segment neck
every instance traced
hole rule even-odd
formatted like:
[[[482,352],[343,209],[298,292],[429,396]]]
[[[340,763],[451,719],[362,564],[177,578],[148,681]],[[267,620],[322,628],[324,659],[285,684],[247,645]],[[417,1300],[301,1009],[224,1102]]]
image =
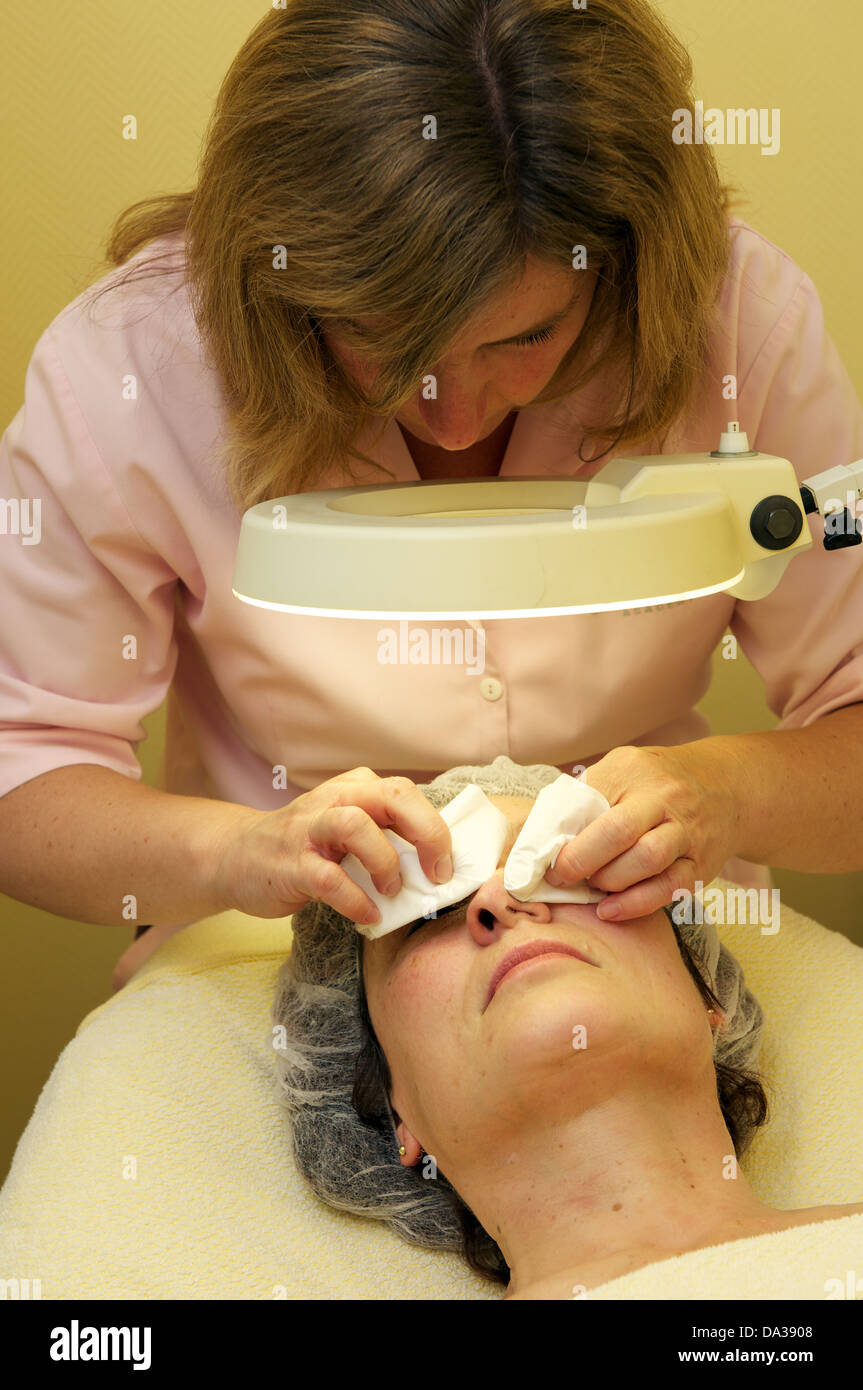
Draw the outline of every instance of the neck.
[[[460,1156],[445,1170],[454,1186],[501,1249],[512,1273],[507,1298],[573,1298],[578,1292],[672,1255],[768,1230],[776,1212],[756,1199],[734,1160],[733,1146],[717,1104],[704,1104],[704,1095],[674,1096],[631,1092],[617,1094],[572,1118],[545,1115],[540,1129],[533,1113],[520,1132],[499,1134],[490,1163],[488,1146],[477,1169],[467,1172]]]

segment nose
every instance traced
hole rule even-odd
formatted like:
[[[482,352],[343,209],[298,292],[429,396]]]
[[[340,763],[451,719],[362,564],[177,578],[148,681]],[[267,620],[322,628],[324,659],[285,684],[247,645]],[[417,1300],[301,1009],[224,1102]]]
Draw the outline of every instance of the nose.
[[[438,377],[438,399],[429,401],[420,394],[417,402],[419,411],[425,425],[438,441],[439,446],[454,451],[460,451],[473,445],[479,437],[487,417],[485,389],[474,393],[462,385],[456,386],[443,385]]]
[[[496,940],[502,929],[509,929],[525,917],[536,923],[548,923],[551,919],[551,909],[547,903],[537,902],[522,902],[512,897],[505,888],[503,883],[504,869],[500,868],[475,894],[469,905],[467,913],[467,923],[473,937],[481,945],[490,945]]]

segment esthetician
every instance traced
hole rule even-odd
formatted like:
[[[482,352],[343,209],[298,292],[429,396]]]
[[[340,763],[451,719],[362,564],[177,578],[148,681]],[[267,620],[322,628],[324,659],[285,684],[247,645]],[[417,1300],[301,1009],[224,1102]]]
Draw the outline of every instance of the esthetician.
[[[107,245],[112,272],[58,314],[34,345],[21,408],[2,438],[0,492],[13,525],[0,540],[0,888],[10,896],[77,920],[146,926],[119,978],[166,932],[227,907],[273,918],[319,899],[356,921],[377,915],[338,862],[353,851],[387,891],[398,862],[380,827],[391,826],[416,844],[429,877],[448,879],[449,829],[414,786],[457,764],[486,764],[502,753],[520,763],[582,768],[612,807],[561,852],[558,875],[606,890],[600,916],[642,917],[719,874],[768,887],[766,864],[828,874],[863,869],[863,546],[827,554],[811,521],[813,544],[766,599],[738,603],[723,593],[651,610],[484,622],[482,663],[427,660],[422,627],[409,661],[388,661],[378,624],[255,610],[232,596],[231,582],[242,511],[265,498],[352,484],[501,475],[590,477],[615,456],[712,450],[733,418],[759,450],[789,458],[801,478],[863,457],[863,410],[827,331],[816,286],[788,256],[731,212],[710,145],[673,140],[674,112],[693,107],[688,55],[643,0],[594,0],[581,12],[557,1],[294,0],[264,16],[236,57],[219,95],[194,192],[139,203],[119,217]],[[728,631],[761,675],[778,730],[714,738],[695,706],[710,685],[712,653]],[[167,696],[167,747],[160,790],[143,784],[135,748]],[[480,625],[450,623],[463,640]]]

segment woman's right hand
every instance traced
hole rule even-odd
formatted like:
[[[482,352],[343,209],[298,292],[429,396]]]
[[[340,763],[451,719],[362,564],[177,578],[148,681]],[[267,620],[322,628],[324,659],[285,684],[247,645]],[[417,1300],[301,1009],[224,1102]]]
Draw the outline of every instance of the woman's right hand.
[[[226,907],[265,919],[292,915],[309,901],[323,901],[355,923],[371,924],[380,920],[379,912],[365,892],[341,869],[339,861],[350,852],[365,866],[379,892],[391,894],[401,889],[398,852],[382,832],[389,827],[416,847],[422,869],[433,882],[442,883],[452,878],[451,837],[448,825],[409,778],[400,776],[382,778],[366,767],[359,767],[327,780],[273,813],[247,809],[248,815],[232,823],[220,842],[217,869],[219,895]],[[435,866],[450,855],[449,867],[438,873]]]

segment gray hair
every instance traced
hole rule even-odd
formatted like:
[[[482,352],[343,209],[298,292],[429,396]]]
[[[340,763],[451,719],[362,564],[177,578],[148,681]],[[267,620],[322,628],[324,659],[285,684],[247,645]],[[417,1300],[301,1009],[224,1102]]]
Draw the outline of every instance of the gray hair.
[[[464,1254],[472,1268],[505,1282],[503,1255],[441,1172],[426,1181],[418,1166],[406,1167],[400,1163],[389,1098],[389,1072],[368,1018],[361,973],[360,935],[351,921],[326,904],[313,901],[293,916],[293,950],[280,972],[272,1017],[279,1028],[277,1067],[281,1097],[289,1113],[295,1158],[300,1171],[322,1201],[340,1210],[384,1221],[408,1242],[425,1248],[454,1250]],[[719,1005],[725,1020],[714,1033],[714,1055],[720,1099],[738,1157],[745,1150],[756,1127],[766,1117],[766,1102],[756,1078],[742,1069],[754,1064],[762,1029],[761,1007],[745,985],[740,965],[722,943],[712,922],[677,924],[666,908],[685,962],[705,998]],[[487,766],[457,766],[418,788],[438,811],[471,782],[490,795],[533,796],[561,775],[558,768],[542,764],[521,767],[502,754]],[[374,1085],[359,1088],[358,1058],[376,1055],[379,1063]]]

